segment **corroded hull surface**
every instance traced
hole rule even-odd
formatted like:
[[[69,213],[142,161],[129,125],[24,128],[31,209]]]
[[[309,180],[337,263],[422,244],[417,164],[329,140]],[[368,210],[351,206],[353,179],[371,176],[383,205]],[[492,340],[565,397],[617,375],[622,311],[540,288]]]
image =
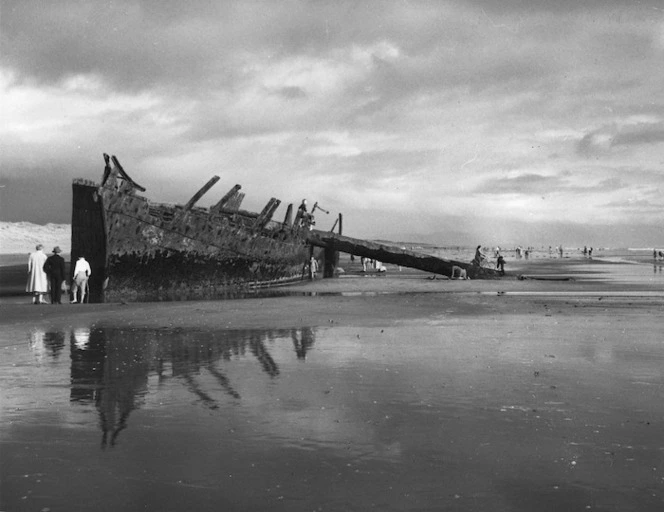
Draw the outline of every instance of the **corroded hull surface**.
[[[73,185],[72,248],[72,261],[83,254],[92,266],[89,300],[98,302],[208,299],[231,296],[255,287],[282,283],[301,278],[304,264],[309,260],[309,250],[303,229],[295,223],[270,221],[271,214],[246,212],[235,208],[202,209],[191,206],[170,205],[153,203],[135,193],[135,188],[120,176],[118,170],[107,167],[103,184],[95,184],[85,180],[76,180]],[[270,204],[272,211],[278,202],[274,198]]]
[[[111,277],[104,294],[107,302],[130,301],[196,300],[239,297],[259,286],[269,286],[302,279],[302,262],[290,265],[282,261],[267,261],[258,262],[241,258],[228,257],[224,258],[204,257],[184,251],[172,251],[145,256],[134,254],[119,256],[112,256],[109,260],[108,272]]]

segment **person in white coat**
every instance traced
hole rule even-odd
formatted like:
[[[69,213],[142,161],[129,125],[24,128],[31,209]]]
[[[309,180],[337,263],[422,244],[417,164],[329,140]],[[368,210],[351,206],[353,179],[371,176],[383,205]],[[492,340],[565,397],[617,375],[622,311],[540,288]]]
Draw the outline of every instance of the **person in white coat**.
[[[43,304],[47,303],[42,296],[48,292],[48,278],[43,268],[47,257],[43,250],[43,244],[38,244],[35,251],[29,255],[28,266],[28,279],[25,292],[32,293],[32,304]]]
[[[72,287],[72,294],[73,298],[71,303],[77,303],[77,298],[78,292],[80,289],[80,303],[84,302],[87,289],[88,280],[91,274],[91,268],[86,259],[82,256],[80,256],[77,261],[74,270],[74,275]]]

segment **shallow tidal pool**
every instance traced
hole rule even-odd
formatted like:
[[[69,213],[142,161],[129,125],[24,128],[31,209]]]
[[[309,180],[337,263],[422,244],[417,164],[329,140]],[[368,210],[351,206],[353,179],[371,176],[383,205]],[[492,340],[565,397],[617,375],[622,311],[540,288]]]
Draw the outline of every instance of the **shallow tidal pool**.
[[[189,330],[79,327],[1,334],[0,511],[181,511],[186,510],[281,511],[450,510],[505,511],[664,511],[664,346],[658,333],[641,329],[637,318],[625,325],[604,316],[589,315],[582,331],[569,327],[554,313],[545,316],[511,315],[481,322],[449,312],[426,320],[382,328],[326,325],[308,328],[273,330]]]

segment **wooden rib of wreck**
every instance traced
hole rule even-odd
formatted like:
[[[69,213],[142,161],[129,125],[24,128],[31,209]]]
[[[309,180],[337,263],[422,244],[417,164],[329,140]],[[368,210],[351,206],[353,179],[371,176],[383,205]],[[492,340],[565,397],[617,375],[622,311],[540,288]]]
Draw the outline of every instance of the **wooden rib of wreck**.
[[[90,302],[165,300],[186,300],[225,297],[259,286],[281,284],[302,279],[304,268],[316,247],[324,248],[325,276],[331,277],[340,251],[438,274],[451,275],[453,266],[465,268],[470,278],[492,278],[498,276],[497,272],[462,262],[447,260],[314,229],[297,214],[293,220],[293,205],[289,204],[283,223],[271,219],[281,202],[273,197],[259,214],[239,209],[244,196],[237,184],[210,208],[197,207],[196,203],[220,178],[214,175],[186,204],[177,205],[152,202],[137,193],[146,190],[130,178],[116,158],[104,154],[105,166],[101,185],[85,179],[75,179],[73,185],[72,238],[71,256],[74,263],[79,256],[85,256],[92,268],[88,295]]]

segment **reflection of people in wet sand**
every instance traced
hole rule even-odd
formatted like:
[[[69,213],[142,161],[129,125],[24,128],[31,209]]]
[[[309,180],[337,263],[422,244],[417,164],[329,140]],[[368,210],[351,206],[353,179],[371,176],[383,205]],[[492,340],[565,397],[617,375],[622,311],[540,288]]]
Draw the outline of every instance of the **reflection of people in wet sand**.
[[[309,327],[302,327],[300,330],[300,337],[298,340],[298,334],[296,329],[291,330],[291,336],[296,354],[298,360],[304,360],[306,357],[307,351],[313,346],[315,338],[313,329]]]
[[[98,411],[102,433],[102,447],[114,446],[121,431],[126,428],[129,415],[137,407],[136,398],[141,396],[147,387],[149,368],[149,360],[144,357],[146,349],[145,343],[135,339],[109,339],[106,332],[100,330],[73,331],[70,342],[71,352],[71,400],[76,402],[93,401]]]
[[[48,279],[44,269],[44,265],[47,259],[47,257],[43,251],[43,244],[37,244],[35,252],[30,254],[28,264],[28,279],[25,291],[33,294],[32,301],[33,304],[43,304],[47,303],[42,296],[48,292]]]

